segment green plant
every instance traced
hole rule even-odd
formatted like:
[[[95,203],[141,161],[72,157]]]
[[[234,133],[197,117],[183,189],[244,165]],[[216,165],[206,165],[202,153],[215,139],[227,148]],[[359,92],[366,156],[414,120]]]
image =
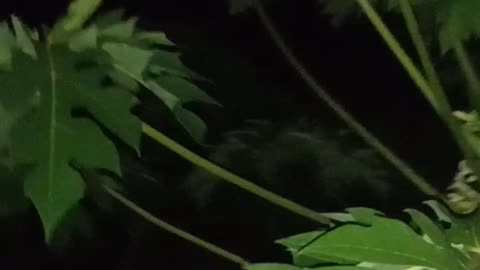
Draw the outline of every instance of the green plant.
[[[328,230],[305,233],[276,241],[285,247],[291,253],[296,266],[291,269],[302,269],[306,267],[316,269],[329,269],[329,265],[333,264],[337,265],[332,269],[456,269],[476,269],[479,260],[477,239],[479,235],[476,231],[478,224],[478,215],[467,218],[458,218],[454,216],[440,204],[434,201],[428,201],[427,204],[436,212],[437,218],[435,222],[422,212],[412,209],[404,210],[411,218],[410,226],[398,220],[387,218],[377,211],[366,208],[349,208],[346,213],[336,213],[343,216],[345,221],[332,229]],[[274,266],[263,265],[261,269],[279,269]],[[254,266],[246,269],[257,269]]]
[[[106,194],[161,228],[249,269],[300,269],[304,268],[335,269],[406,269],[414,267],[442,269],[475,269],[479,245],[477,238],[478,212],[468,217],[457,218],[437,203],[429,202],[441,223],[435,222],[417,210],[406,210],[413,220],[412,228],[398,220],[386,218],[376,211],[365,208],[347,208],[348,213],[319,213],[284,198],[238,176],[193,153],[142,121],[130,112],[139,91],[150,91],[159,98],[159,106],[165,106],[197,142],[201,142],[206,126],[201,119],[183,106],[186,102],[197,101],[213,104],[218,103],[194,85],[193,80],[202,79],[182,65],[178,55],[162,49],[173,46],[163,33],[141,31],[135,27],[136,19],[123,20],[119,11],[91,19],[101,0],[76,0],[70,6],[67,15],[59,20],[50,31],[45,28],[40,32],[25,26],[14,16],[0,27],[0,153],[2,169],[1,185],[12,191],[1,197],[4,213],[25,209],[29,199],[38,211],[44,228],[46,241],[52,244],[58,235],[62,238],[72,229],[69,219],[85,217],[79,201],[86,195],[102,203]],[[324,230],[299,235],[278,241],[292,252],[295,265],[267,264],[251,264],[246,260],[211,244],[154,217],[122,195],[122,187],[104,174],[104,170],[121,176],[118,153],[113,138],[137,151],[143,133],[204,170],[286,209],[330,227]],[[415,12],[428,12],[423,18],[433,20],[425,26],[438,25],[441,31],[430,33],[440,39],[440,53],[454,52],[467,81],[471,106],[463,111],[475,111],[479,106],[480,81],[464,46],[465,41],[480,34],[480,23],[475,13],[479,6],[475,0],[415,1],[402,0],[384,2],[361,0],[338,2],[322,0],[329,11],[344,16],[359,7],[382,37],[431,106],[446,124],[476,175],[480,172],[478,149],[477,121],[475,114],[457,113],[461,121],[457,121],[434,67],[427,44],[422,36],[422,30],[416,19]],[[260,1],[237,1],[234,10],[242,10],[253,5],[273,39],[299,74],[318,95],[345,123],[422,191],[453,206],[458,202],[445,197],[392,152],[331,97],[308,72],[290,50],[274,26]],[[420,60],[420,69],[398,42],[373,7],[374,3],[402,13]],[[464,191],[471,191],[470,183],[461,177]],[[467,212],[476,211],[477,203]],[[27,74],[30,80],[22,79]]]
[[[288,47],[272,23],[260,1],[247,3],[255,8],[271,36],[292,66],[327,105],[369,144],[402,172],[410,180],[426,193],[446,202],[454,210],[460,213],[471,213],[470,217],[463,219],[446,218],[445,211],[436,211],[444,220],[451,223],[451,227],[445,231],[436,227],[432,221],[418,211],[407,210],[412,216],[413,220],[423,233],[428,236],[427,241],[415,236],[417,243],[410,243],[410,247],[401,244],[408,242],[414,234],[396,220],[386,226],[387,219],[377,219],[371,210],[349,213],[355,218],[346,218],[350,222],[360,222],[364,225],[347,225],[336,227],[332,230],[313,233],[313,237],[305,239],[305,235],[296,236],[303,242],[299,243],[293,238],[283,241],[294,254],[294,263],[300,267],[311,267],[334,264],[333,268],[346,269],[404,269],[415,267],[432,269],[477,269],[477,237],[474,232],[477,226],[479,196],[473,187],[472,182],[477,182],[478,168],[478,137],[476,113],[480,105],[478,97],[480,87],[479,78],[465,48],[465,42],[477,37],[480,24],[475,13],[478,8],[477,1],[411,1],[407,0],[391,1],[372,1],[364,0],[338,1],[320,0],[326,12],[334,15],[334,23],[339,23],[353,13],[364,13],[434,110],[446,124],[463,153],[467,162],[460,165],[461,169],[450,188],[453,192],[444,197],[387,148],[337,103],[331,97],[304,68]],[[466,79],[470,105],[466,110],[474,113],[453,112],[430,55],[432,52],[443,55],[452,50]],[[397,12],[402,15],[420,61],[420,69],[402,47],[375,9],[374,5],[384,10]],[[290,265],[265,264],[258,265],[258,269],[301,269]],[[465,234],[470,228],[473,233],[463,238],[457,238],[458,231],[450,233],[457,228],[463,228]],[[431,40],[425,40],[423,36],[426,31],[429,38],[438,39],[439,47]],[[421,14],[422,24],[417,21],[417,14]],[[397,225],[400,231],[394,232]],[[250,269],[257,269],[254,264]],[[321,268],[328,269],[329,265]]]
[[[116,144],[126,145],[138,154],[141,135],[145,134],[194,164],[242,188],[274,203],[313,220],[328,224],[328,219],[317,212],[290,201],[229,172],[204,159],[180,145],[138,118],[131,110],[133,106],[138,105],[137,94],[141,91],[149,91],[158,98],[158,106],[164,106],[189,133],[196,142],[202,142],[206,126],[202,119],[184,107],[187,102],[199,102],[218,105],[216,101],[196,86],[195,81],[206,80],[183,65],[173,43],[161,32],[144,31],[136,27],[136,18],[124,20],[122,11],[115,11],[102,15],[94,16],[101,0],[76,0],[69,6],[68,13],[57,22],[50,31],[44,26],[41,31],[27,27],[15,16],[0,25],[0,157],[2,173],[1,185],[9,188],[2,199],[2,213],[9,214],[25,209],[32,202],[42,221],[46,242],[53,245],[66,239],[72,230],[83,230],[87,213],[83,210],[81,201],[85,198],[92,199],[103,207],[107,200],[113,198],[124,202],[129,201],[119,193],[124,191],[120,182],[102,176],[109,175],[123,176]],[[217,251],[222,255],[226,253],[206,242],[198,241],[188,233],[177,230],[177,234],[208,249]],[[172,232],[170,224],[155,222],[160,227]],[[138,213],[138,208],[125,204]]]
[[[55,231],[69,211],[75,210],[90,184],[86,186],[77,170],[90,169],[103,169],[121,175],[118,153],[111,137],[115,137],[138,152],[142,128],[147,134],[150,128],[130,111],[137,102],[134,95],[144,88],[159,97],[159,106],[165,105],[196,141],[200,142],[205,132],[205,125],[201,119],[183,107],[186,102],[196,101],[218,104],[191,82],[196,75],[181,64],[178,53],[164,49],[174,46],[162,32],[146,32],[135,28],[136,19],[122,20],[123,12],[116,11],[90,19],[101,1],[73,1],[66,16],[60,19],[51,31],[38,32],[23,25],[17,17],[12,16],[11,23],[13,32],[6,21],[0,25],[1,82],[0,101],[1,135],[0,145],[5,176],[14,168],[23,168],[25,197],[32,201],[41,217],[47,241],[51,240]],[[23,78],[26,73],[29,77],[28,81]],[[73,168],[72,163],[80,164]],[[3,181],[12,181],[8,177]]]

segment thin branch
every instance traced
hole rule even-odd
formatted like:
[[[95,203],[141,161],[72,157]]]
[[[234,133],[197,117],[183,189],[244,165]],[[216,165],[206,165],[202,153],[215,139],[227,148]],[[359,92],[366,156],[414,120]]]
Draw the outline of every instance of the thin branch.
[[[162,145],[169,149],[193,164],[201,168],[227,182],[235,185],[247,191],[272,203],[304,217],[319,223],[326,224],[330,223],[329,219],[317,212],[311,209],[305,207],[287,199],[261,187],[246,179],[238,176],[227,170],[222,168],[198,155],[192,152],[153,128],[146,123],[142,123],[142,129],[143,133]],[[118,65],[114,65],[114,68],[118,71],[135,80],[143,86],[149,89],[149,86],[142,79],[137,77]]]
[[[272,203],[311,220],[324,224],[330,224],[329,219],[316,211],[305,207],[278,195],[255,184],[226,170],[207,160],[192,152],[186,148],[180,145],[160,132],[156,130],[147,124],[142,125],[142,132],[154,140],[193,164],[218,177],[247,191]]]
[[[415,185],[423,192],[428,195],[439,197],[440,193],[423,178],[419,175],[408,165],[398,157],[378,139],[372,134],[349,113],[327,93],[311,74],[307,71],[297,58],[293,54],[273,24],[260,1],[255,1],[257,12],[263,24],[271,36],[277,46],[282,52],[290,64],[298,73],[306,83],[332,110],[370,146],[377,151]],[[424,82],[427,87],[429,86]]]
[[[451,112],[451,107],[445,94],[445,92],[435,68],[423,38],[417,21],[413,10],[409,0],[399,0],[401,12],[405,21],[406,26],[419,57],[424,70],[431,85],[432,90],[434,93],[437,100],[441,105],[441,110],[446,112],[449,116]]]
[[[160,228],[183,239],[196,245],[206,250],[232,262],[241,265],[242,267],[247,265],[250,263],[243,258],[204,240],[193,235],[176,227],[154,216],[131,201],[116,191],[105,185],[103,187],[105,191],[118,201],[131,210],[146,220],[150,222]]]
[[[464,154],[465,157],[470,163],[473,156],[473,151],[468,145],[463,134],[462,134],[457,122],[452,119],[452,109],[439,78],[423,38],[421,34],[420,29],[413,10],[409,0],[399,0],[400,8],[413,43],[419,56],[423,68],[430,82],[432,90],[435,95],[441,110],[439,114],[453,136],[457,144]],[[477,80],[471,76],[473,70],[469,64],[468,56],[465,54],[460,44],[456,49],[457,57],[462,64],[461,65],[467,78],[470,78],[474,85],[480,86]],[[471,91],[471,98],[474,102],[479,100],[480,88],[476,88],[478,89]],[[480,102],[476,104],[479,106]],[[473,89],[474,87],[468,88]]]
[[[467,52],[465,48],[462,43],[458,42],[454,47],[455,55],[463,72],[468,84],[468,90],[471,104],[472,108],[479,112],[480,112],[480,80],[472,62],[471,62]]]
[[[442,108],[437,99],[432,89],[425,78],[399,43],[374,9],[368,0],[356,0],[372,24],[402,65],[418,88],[434,109],[441,117],[442,114]]]

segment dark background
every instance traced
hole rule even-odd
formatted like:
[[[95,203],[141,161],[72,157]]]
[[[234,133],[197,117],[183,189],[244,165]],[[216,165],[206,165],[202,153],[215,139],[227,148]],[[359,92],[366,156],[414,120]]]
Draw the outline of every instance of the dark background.
[[[375,134],[426,177],[435,181],[434,185],[443,188],[450,179],[459,156],[447,132],[374,30],[365,19],[350,20],[340,28],[333,28],[313,0],[291,1],[283,0],[267,6],[269,13],[295,53],[330,93]],[[170,38],[179,45],[187,65],[215,83],[208,91],[224,105],[223,109],[204,110],[204,116],[209,127],[211,141],[215,141],[223,132],[241,126],[243,119],[262,118],[274,121],[287,121],[305,117],[319,119],[328,126],[338,128],[343,126],[294,72],[274,45],[254,12],[250,11],[237,16],[230,16],[226,2],[219,0],[153,0],[119,1],[106,1],[104,9],[123,8],[129,14],[139,16],[141,27],[165,31]],[[138,269],[175,267],[181,269],[203,268],[218,269],[238,269],[238,267],[149,226],[131,225],[145,233],[133,240],[126,225],[136,218],[125,213],[110,216],[97,213],[99,223],[94,241],[78,240],[74,246],[59,253],[50,252],[44,245],[38,216],[30,215],[16,219],[6,219],[0,223],[0,244],[5,251],[0,253],[1,263],[16,269],[22,269],[32,264],[55,269],[84,269],[88,267],[112,269]],[[153,193],[137,197],[158,196],[158,208],[169,221],[194,232],[253,261],[286,260],[286,255],[270,241],[273,236],[262,237],[262,232],[255,231],[255,219],[240,223],[220,217],[193,216],[183,204],[168,205],[169,199]],[[59,3],[41,1],[20,0],[0,2],[0,11],[3,18],[13,13],[30,25],[51,24],[65,9],[67,2]],[[409,52],[411,48],[400,17],[389,13],[387,21]],[[411,198],[411,190],[396,190],[400,196],[408,198],[400,208],[420,201],[421,197]],[[314,224],[301,223],[295,229],[314,229]],[[144,147],[159,156],[160,149],[148,145]],[[453,97],[460,104],[462,97]],[[291,219],[286,213],[278,213]]]

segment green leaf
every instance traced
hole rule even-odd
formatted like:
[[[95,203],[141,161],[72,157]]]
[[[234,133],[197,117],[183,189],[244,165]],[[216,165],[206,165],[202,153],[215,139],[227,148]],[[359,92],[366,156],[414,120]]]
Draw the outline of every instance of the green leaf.
[[[364,267],[361,269],[366,269],[385,270],[434,270],[436,269],[430,268],[417,266],[405,265],[400,265],[382,264],[374,263],[364,262],[357,265],[360,267]]]
[[[462,42],[470,39],[473,37],[477,38],[480,34],[480,16],[478,16],[478,10],[480,10],[480,1],[470,0],[445,0],[443,1],[438,1],[438,14],[437,20],[440,25],[439,41],[443,52],[445,52],[454,47],[458,42]]]
[[[126,40],[132,37],[135,31],[136,24],[137,20],[136,18],[132,18],[124,22],[119,22],[105,27],[100,29],[100,35],[106,37],[113,38],[121,40]]]
[[[428,200],[430,201],[425,201],[424,204],[425,204],[432,208],[432,209],[436,215],[439,220],[440,221],[450,223],[452,222],[452,218],[451,214],[448,209],[438,202],[433,200]]]
[[[121,87],[129,91],[136,92],[134,93],[138,92],[139,88],[139,84],[136,79],[133,78],[129,76],[127,76],[122,72],[117,70],[113,70],[109,72],[109,77],[112,81],[112,82]]]
[[[142,84],[145,86],[165,104],[169,109],[173,111],[177,106],[180,102],[180,99],[159,85],[154,81],[142,81],[141,79]]]
[[[347,210],[353,217],[356,222],[361,223],[365,225],[369,225],[375,220],[377,215],[382,215],[382,213],[376,210],[368,208],[361,207],[357,207],[355,208],[348,208]]]
[[[194,84],[180,77],[168,76],[161,76],[156,80],[158,84],[180,99],[183,103],[194,102],[198,102],[220,105],[218,102]]]
[[[14,37],[9,28],[7,23],[6,22],[2,22],[1,24],[0,22],[0,67],[7,70],[11,69],[12,61],[12,48],[14,45]]]
[[[39,52],[37,61],[23,57],[16,59],[13,71],[1,74],[0,101],[4,99],[13,88],[19,96],[38,96],[39,102],[36,107],[18,121],[12,129],[12,155],[17,162],[31,164],[35,167],[27,174],[25,181],[25,193],[32,201],[40,215],[44,227],[46,240],[50,242],[57,227],[68,211],[75,207],[84,194],[85,186],[80,175],[69,165],[75,159],[92,168],[103,168],[120,174],[118,154],[114,145],[91,119],[72,115],[75,109],[83,109],[89,112],[117,136],[137,149],[140,137],[140,123],[130,112],[132,97],[129,93],[114,89],[103,89],[102,81],[109,71],[97,66],[80,68],[79,64],[87,59],[87,55],[72,52],[63,47],[55,46]],[[23,80],[24,75],[29,73],[29,80]]]
[[[56,23],[50,33],[49,38],[49,43],[62,42],[68,39],[71,34],[72,33],[81,29],[85,23],[98,8],[101,4],[103,0],[74,0],[69,6],[67,14]]]
[[[127,45],[128,44],[118,43],[109,42],[102,45],[102,49],[108,53],[112,58],[115,66],[119,67],[128,74],[134,78],[141,81],[143,77],[143,73],[146,69],[153,55],[153,52],[146,50]]]
[[[155,95],[164,102],[164,103],[172,112],[177,120],[188,132],[193,139],[198,142],[202,142],[206,133],[206,125],[203,120],[196,115],[190,111],[184,108],[182,103],[180,99],[153,81],[141,82],[145,86]]]
[[[428,243],[401,221],[379,217],[375,217],[371,226],[364,226],[353,224],[343,225],[321,236],[303,249],[298,253],[323,261],[329,261],[334,263],[348,264],[366,262],[431,267],[440,270],[463,269],[458,259],[449,252]]]
[[[249,270],[302,270],[306,268],[299,267],[295,266],[286,264],[274,263],[259,263],[257,264],[251,264],[244,267],[244,269]],[[322,267],[310,269],[313,270],[364,270],[368,270],[368,268],[359,267],[355,266],[329,266],[325,267]]]
[[[275,241],[275,243],[281,244],[282,245],[288,248],[289,251],[293,252],[297,252],[303,247],[324,233],[326,231],[311,231],[313,232],[309,232],[296,235],[286,238]]]
[[[446,237],[443,231],[427,216],[421,212],[417,210],[413,209],[406,209],[405,211],[410,215],[414,223],[420,228],[423,233],[427,235],[432,242],[437,245],[444,248],[450,247],[450,243],[448,242]]]
[[[93,24],[97,26],[99,29],[103,29],[117,23],[121,22],[123,17],[125,13],[125,11],[121,9],[116,9],[118,10],[113,10],[99,15],[94,18]]]
[[[33,58],[37,57],[35,48],[31,38],[24,26],[19,19],[15,16],[11,16],[13,26],[15,33],[17,44],[20,48],[20,50],[29,55]]]
[[[309,232],[296,235],[286,238],[278,240],[275,242],[287,247],[288,251],[292,254],[295,265],[300,266],[309,266],[316,265],[320,262],[316,259],[308,256],[302,255],[297,254],[301,249],[324,233],[326,231],[312,231],[314,232]]]
[[[93,26],[75,33],[72,36],[69,40],[69,47],[72,51],[79,52],[89,49],[96,49],[97,47],[98,33],[98,29],[94,26]]]
[[[162,75],[167,74],[174,75],[186,78],[197,77],[194,73],[183,64],[178,54],[164,51],[156,51],[151,60],[149,67],[149,71],[154,74],[158,75]]]
[[[161,99],[172,112],[181,125],[188,131],[192,138],[199,142],[203,141],[206,131],[206,126],[203,120],[193,113],[183,107],[183,102],[196,101],[215,103],[215,101],[199,89],[194,85],[180,78],[168,77],[163,77],[162,82],[171,89],[166,89],[154,81],[144,79],[144,72],[147,68],[153,55],[151,51],[142,49],[119,43],[105,43],[102,48],[112,57],[115,66],[117,70],[134,79],[144,86]],[[177,93],[172,93],[174,91]]]
[[[184,108],[181,104],[178,104],[174,107],[173,112],[176,118],[179,122],[187,131],[190,135],[196,142],[201,143],[204,141],[207,130],[207,127],[204,121],[198,116],[192,112]]]
[[[171,46],[175,46],[175,44],[166,37],[165,33],[161,32],[142,32],[134,35],[134,39],[139,41],[146,42],[156,45]]]
[[[449,243],[460,245],[463,245],[464,250],[473,250],[480,249],[480,215],[478,211],[467,216],[456,217],[450,213],[446,207],[435,201],[429,201],[425,203],[427,203],[435,212],[439,218],[441,220],[450,224],[450,225],[445,231]]]
[[[244,267],[244,269],[249,270],[301,270],[301,268],[291,265],[286,264],[272,263],[260,263],[256,264],[251,264]]]

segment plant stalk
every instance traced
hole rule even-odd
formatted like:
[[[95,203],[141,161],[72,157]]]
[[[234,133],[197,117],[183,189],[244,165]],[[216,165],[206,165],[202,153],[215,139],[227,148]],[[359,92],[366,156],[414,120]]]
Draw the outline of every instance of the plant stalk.
[[[440,197],[440,193],[423,178],[418,174],[408,165],[397,156],[377,138],[372,134],[349,113],[329,95],[310,73],[306,69],[294,55],[275,27],[264,9],[259,0],[255,1],[257,12],[263,24],[277,46],[282,52],[291,66],[292,66],[311,89],[330,107],[333,111],[369,145],[378,152],[397,169],[421,191],[426,194],[431,196]],[[428,84],[420,77],[418,81],[423,85],[426,90],[429,90]],[[435,97],[430,95],[433,103]]]
[[[439,103],[434,92],[422,74],[417,68],[411,59],[399,43],[385,24],[379,15],[370,4],[369,0],[356,0],[372,24],[402,65],[410,77],[421,92],[434,109],[437,114],[442,115],[442,107]]]
[[[193,164],[218,177],[247,191],[272,203],[304,217],[319,223],[326,224],[330,224],[329,219],[318,212],[300,205],[261,187],[247,180],[228,171],[205,159],[187,149],[145,123],[142,124],[142,132],[154,140]]]
[[[440,107],[439,115],[446,125],[453,136],[456,142],[467,160],[473,157],[473,152],[468,145],[462,133],[458,123],[452,118],[452,109],[444,90],[429,53],[427,47],[421,34],[420,29],[413,10],[409,0],[399,0],[400,8],[413,43],[419,56],[420,61],[430,83],[433,92]],[[461,46],[457,55],[464,68],[466,76],[467,77],[471,78],[472,82],[476,80],[470,75],[475,74],[471,66],[469,66],[469,61]],[[474,100],[478,100],[480,92],[480,84],[477,77],[477,90],[472,92],[477,93],[475,98],[474,94],[471,94]],[[480,101],[476,104],[480,105]]]
[[[467,52],[464,46],[461,42],[455,43],[454,49],[455,55],[463,72],[468,84],[468,91],[471,103],[471,107],[480,113],[480,79],[476,71],[472,62],[471,62]]]
[[[442,112],[451,113],[451,107],[445,94],[444,88],[441,83],[426,45],[423,38],[417,21],[413,10],[409,0],[399,0],[400,7],[402,15],[404,19],[409,33],[418,55],[420,59],[420,61],[429,81],[433,92],[437,101],[439,102]]]
[[[105,185],[103,187],[106,192],[122,204],[146,220],[150,222],[160,228],[183,239],[196,245],[206,250],[232,262],[241,265],[242,267],[247,265],[250,263],[248,261],[241,257],[193,235],[174,226],[154,216],[131,201],[116,191]]]
[[[325,224],[329,224],[330,222],[328,218],[313,210],[300,205],[263,188],[255,184],[224,169],[194,153],[145,123],[142,123],[142,132],[147,135],[158,143],[169,149],[193,164],[207,171],[225,181],[235,185],[257,196],[297,214],[319,223]],[[145,82],[118,65],[114,65],[114,68],[135,80],[143,86],[147,88],[149,87]]]
[[[367,0],[357,0],[370,21],[403,66],[422,93],[428,98],[424,93],[431,93],[436,103],[429,102],[445,124],[449,130],[458,146],[467,160],[471,163],[474,154],[464,137],[458,123],[452,118],[452,109],[436,71],[434,65],[420,31],[420,28],[409,0],[399,0],[401,12],[413,43],[418,54],[423,68],[427,76],[429,83],[427,86],[430,90],[425,89],[423,75],[415,66],[413,62],[405,52],[381,18]],[[468,58],[460,58],[467,62],[463,61],[469,77],[474,80],[471,76],[474,72],[468,67],[468,62]]]

